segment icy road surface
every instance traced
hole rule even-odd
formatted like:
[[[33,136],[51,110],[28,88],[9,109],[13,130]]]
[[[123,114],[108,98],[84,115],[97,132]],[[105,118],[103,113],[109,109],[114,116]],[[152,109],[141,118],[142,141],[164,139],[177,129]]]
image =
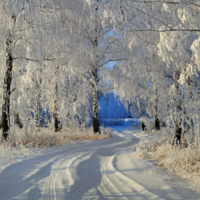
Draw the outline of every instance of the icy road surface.
[[[36,200],[40,199],[51,200],[55,199],[60,200],[79,200],[83,199],[88,200],[102,200],[106,199],[119,200],[160,200],[167,199],[171,200],[177,199],[182,200],[186,199],[195,200],[200,199],[200,195],[192,190],[192,186],[187,182],[177,179],[173,179],[161,169],[155,169],[152,161],[141,159],[136,157],[136,144],[150,136],[142,134],[140,130],[129,127],[115,128],[113,138],[99,141],[92,141],[76,144],[61,146],[41,151],[42,153],[26,160],[8,166],[0,175],[0,200],[9,200],[13,199],[24,200],[22,199]]]

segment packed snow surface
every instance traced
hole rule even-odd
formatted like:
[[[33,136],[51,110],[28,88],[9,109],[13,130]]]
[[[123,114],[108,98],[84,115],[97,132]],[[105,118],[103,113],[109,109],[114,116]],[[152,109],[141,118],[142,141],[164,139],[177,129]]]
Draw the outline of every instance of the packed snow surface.
[[[127,126],[114,128],[113,138],[102,140],[86,142],[54,147],[46,149],[39,150],[37,154],[32,155],[28,158],[22,159],[15,163],[5,168],[0,174],[0,199],[3,200],[43,199],[50,200],[54,199],[61,200],[79,200],[83,199],[88,200],[102,200],[106,199],[119,200],[142,200],[146,199],[150,200],[177,199],[183,200],[186,199],[195,200],[200,199],[200,195],[192,190],[192,186],[189,182],[183,181],[177,178],[173,178],[161,169],[156,167],[151,160],[137,158],[136,153],[136,149],[137,145],[150,136],[141,132],[140,130]]]

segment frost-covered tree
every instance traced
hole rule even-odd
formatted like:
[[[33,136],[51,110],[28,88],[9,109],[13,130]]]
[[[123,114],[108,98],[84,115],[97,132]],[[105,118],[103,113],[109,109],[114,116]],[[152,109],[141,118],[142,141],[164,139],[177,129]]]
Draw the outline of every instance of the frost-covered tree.
[[[62,2],[60,0],[59,5],[61,11],[61,25],[67,28],[65,30],[67,33],[70,28],[72,38],[70,46],[73,46],[73,56],[69,62],[68,66],[74,75],[78,75],[83,77],[89,84],[90,91],[93,97],[93,127],[94,133],[100,133],[98,110],[98,98],[100,93],[108,91],[111,89],[110,82],[107,81],[109,76],[110,70],[108,67],[108,64],[113,61],[120,61],[126,59],[128,55],[124,53],[125,47],[125,39],[119,35],[122,33],[119,31],[115,31],[113,23],[110,18],[105,16],[104,13],[105,9],[107,9],[107,2],[99,0],[84,1],[80,1],[76,0],[78,1]],[[68,12],[63,12],[66,10]]]
[[[143,42],[145,47],[148,47],[150,51],[149,53],[158,55],[164,64],[158,63],[152,69],[162,73],[157,73],[151,77],[157,77],[157,81],[164,79],[171,80],[171,86],[164,98],[166,103],[172,110],[170,116],[174,124],[176,135],[176,139],[180,141],[183,130],[183,124],[185,123],[186,117],[187,104],[185,100],[187,96],[191,98],[190,90],[188,89],[188,83],[194,85],[190,77],[192,75],[189,73],[190,69],[197,74],[195,65],[191,63],[192,52],[191,52],[190,48],[193,41],[198,38],[199,26],[199,3],[191,1],[178,2],[176,1],[159,1],[155,2],[149,1],[125,1],[119,1],[114,3],[108,2],[108,7],[110,8],[109,15],[117,24],[120,20],[129,39],[130,44],[134,43],[136,37],[141,39]],[[186,76],[184,85],[181,77]],[[160,87],[157,91],[165,90]],[[149,56],[151,62],[153,57]],[[169,99],[171,99],[171,103],[169,106]],[[156,36],[158,39],[151,39]],[[150,48],[155,45],[155,49]],[[144,68],[148,70],[148,65]],[[118,27],[121,29],[122,25]],[[194,49],[194,44],[192,48]]]
[[[14,89],[14,87],[12,91],[12,79],[14,67],[14,63],[16,59],[20,60],[22,61],[28,51],[27,50],[28,46],[26,45],[29,43],[26,39],[32,36],[32,42],[34,39],[35,45],[39,51],[38,52],[39,56],[41,50],[42,52],[42,47],[39,43],[39,36],[40,31],[39,30],[41,23],[39,22],[42,18],[40,9],[37,9],[40,7],[52,5],[51,2],[35,0],[34,2],[21,0],[22,1],[15,1],[11,0],[9,1],[1,1],[0,4],[1,10],[0,8],[1,24],[1,49],[2,63],[1,74],[4,74],[3,80],[5,81],[2,83],[3,87],[2,115],[1,124],[4,139],[6,139],[8,135],[10,123],[10,98],[11,94]],[[23,64],[20,65],[24,66]]]
[[[126,101],[133,104],[136,103],[139,110],[139,113],[141,121],[141,126],[143,130],[145,129],[145,125],[143,119],[143,112],[145,108],[144,107],[142,102],[143,102],[148,99],[148,88],[151,83],[150,81],[151,81],[150,77],[145,68],[148,64],[145,50],[142,44],[143,43],[134,42],[136,43],[133,43],[130,50],[131,52],[131,56],[130,56],[128,61],[127,62],[123,62],[115,66],[113,70],[113,75],[112,77],[114,81],[114,87],[116,92],[120,97],[122,101],[126,104]],[[128,103],[126,106],[127,106],[128,109]]]

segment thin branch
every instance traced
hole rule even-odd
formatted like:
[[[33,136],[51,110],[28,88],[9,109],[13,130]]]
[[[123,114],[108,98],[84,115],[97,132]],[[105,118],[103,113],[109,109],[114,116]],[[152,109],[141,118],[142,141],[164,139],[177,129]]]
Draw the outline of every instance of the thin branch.
[[[174,78],[170,75],[168,75],[164,70],[164,77],[172,79],[174,83],[175,83],[175,82]]]
[[[158,21],[169,28],[171,31],[171,27],[168,27],[170,26],[159,19],[155,17],[148,14],[148,16]],[[133,6],[129,5],[131,7],[137,10],[141,13],[146,15],[147,13],[144,12],[137,8]]]
[[[99,66],[101,67],[109,63],[109,62],[113,62],[122,61],[129,60],[125,58],[120,58],[118,59],[110,59],[104,63]]]
[[[157,45],[155,43],[147,41],[148,40],[143,40],[139,35],[135,34],[139,39],[146,43],[148,43],[157,47]]]
[[[14,58],[13,59],[13,60],[22,59],[23,61],[23,59],[28,61],[39,62],[40,62],[40,60],[28,58],[20,57],[22,58],[16,57]],[[48,61],[53,61],[56,59],[51,59],[43,58],[43,60]]]
[[[82,74],[83,77],[87,80],[89,84],[93,87],[95,85],[90,81],[89,80],[89,79],[86,75]]]
[[[10,96],[12,93],[16,88],[15,88],[10,92]]]
[[[179,3],[181,2],[166,1],[137,1],[133,0],[133,3],[138,3],[147,4],[151,3],[149,4],[156,3],[165,4],[169,4],[182,5],[180,4],[192,5],[200,7],[200,5],[197,4],[190,1],[188,2],[183,2]]]
[[[131,32],[143,32],[147,31],[154,32],[180,32],[178,31],[185,32],[200,32],[200,29],[172,29],[174,28],[167,30],[163,30],[149,29],[143,29],[131,30]]]
[[[98,95],[106,91],[109,91],[114,89],[114,87],[106,89],[105,89],[98,92]]]

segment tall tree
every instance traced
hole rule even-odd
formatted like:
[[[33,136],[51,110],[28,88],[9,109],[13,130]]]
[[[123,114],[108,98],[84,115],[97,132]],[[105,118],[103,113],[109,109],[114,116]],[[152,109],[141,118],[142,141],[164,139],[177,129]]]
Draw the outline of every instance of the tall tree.
[[[94,133],[100,133],[99,118],[98,98],[100,93],[112,89],[109,82],[107,81],[110,71],[108,67],[108,64],[113,61],[121,61],[127,59],[128,54],[129,53],[125,54],[125,40],[123,37],[120,37],[121,31],[115,32],[114,27],[109,17],[107,17],[103,14],[107,6],[105,1],[96,0],[86,1],[79,1],[77,0],[76,3],[67,4],[67,6],[63,1],[59,5],[60,9],[63,9],[61,21],[66,28],[66,32],[70,28],[72,33],[71,36],[73,38],[69,44],[74,47],[73,53],[74,55],[70,61],[68,66],[74,74],[85,77],[89,84],[90,91],[93,97],[93,127]],[[69,12],[64,12],[65,9]]]

